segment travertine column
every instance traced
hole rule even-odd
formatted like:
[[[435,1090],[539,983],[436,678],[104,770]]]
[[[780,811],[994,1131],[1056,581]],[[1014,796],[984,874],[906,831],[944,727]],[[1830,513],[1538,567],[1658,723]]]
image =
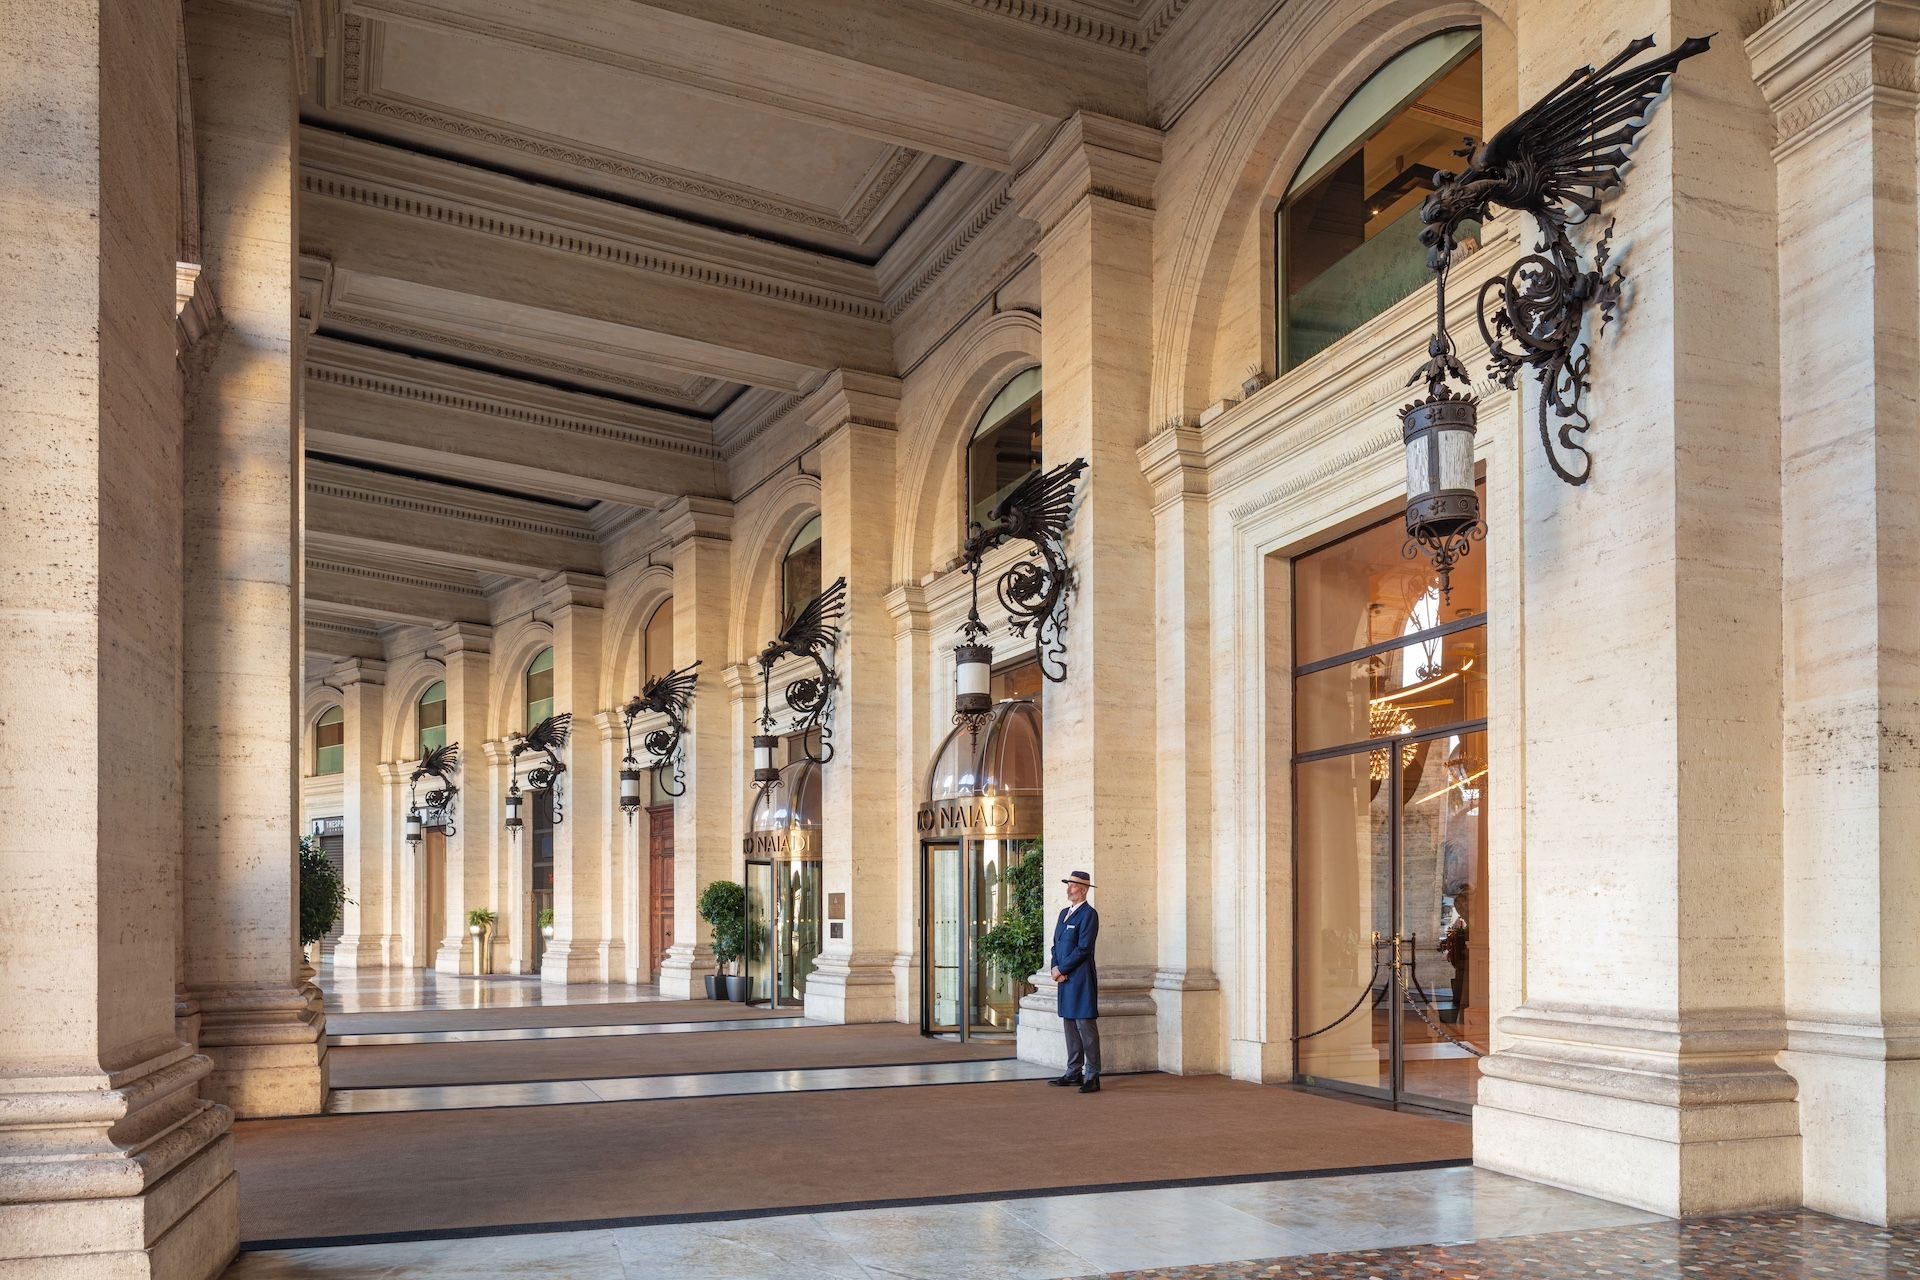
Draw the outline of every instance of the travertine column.
[[[336,972],[389,965],[397,947],[395,911],[398,889],[390,879],[385,785],[381,773],[386,663],[376,660],[353,659],[335,665],[331,678],[340,688],[344,719],[343,784],[343,866],[348,898],[344,911],[343,932],[333,953]]]
[[[1153,436],[1140,450],[1140,463],[1152,488],[1155,540],[1156,662],[1158,898],[1158,966],[1154,975],[1160,1070],[1183,1074],[1218,1073],[1225,1067],[1223,1009],[1213,959],[1214,886],[1211,829],[1212,820],[1211,617],[1207,483],[1198,428],[1178,426]]]
[[[492,816],[484,752],[479,748],[486,732],[492,628],[482,624],[449,623],[436,630],[435,642],[445,666],[447,742],[460,744],[459,769],[453,780],[459,789],[453,810],[454,834],[445,838],[444,902],[428,905],[431,919],[436,919],[439,938],[433,966],[438,973],[477,973],[474,940],[465,921],[469,910],[489,906],[489,820]],[[422,797],[438,785],[424,778],[420,785]]]
[[[920,983],[918,957],[919,906],[916,900],[920,851],[917,816],[931,762],[930,757],[945,728],[930,716],[932,652],[929,612],[923,586],[907,583],[890,590],[884,599],[893,623],[897,720],[896,741],[900,746],[900,764],[895,782],[895,874],[896,950],[893,963],[895,987],[895,1021],[915,1024],[919,1018]]]
[[[548,581],[547,601],[552,611],[555,711],[573,713],[570,740],[562,755],[569,767],[562,780],[564,820],[554,825],[554,937],[542,954],[541,975],[545,982],[566,983],[604,981],[600,935],[602,840],[599,821],[602,794],[614,781],[600,771],[598,733],[593,723],[602,649],[604,581],[595,575],[562,572]]]
[[[846,608],[832,660],[836,678],[831,715],[835,756],[824,768],[822,831],[826,932],[818,965],[806,984],[806,1016],[836,1023],[891,1021],[896,1015],[894,960],[897,948],[895,883],[898,876],[894,640],[884,597],[893,584],[891,564],[895,502],[895,420],[899,395],[897,379],[843,370],[834,372],[804,407],[809,425],[819,436],[822,585],[847,580]],[[845,918],[833,916],[834,895],[844,895]]]
[[[502,738],[481,741],[470,779],[484,790],[484,816],[472,834],[477,843],[484,839],[489,870],[487,892],[478,902],[497,914],[492,944],[492,964],[495,971],[521,974],[529,971],[531,933],[525,922],[518,919],[528,901],[525,874],[526,861],[520,846],[524,835],[514,836],[504,827],[504,798],[509,789],[513,770],[510,743]]]
[[[1785,612],[1785,881],[1787,1068],[1799,1082],[1805,1203],[1816,1209],[1884,1224],[1920,1217],[1920,917],[1920,752],[1920,450],[1914,435],[1920,391],[1920,278],[1916,272],[1916,61],[1920,59],[1920,5],[1907,0],[1809,0],[1786,8],[1747,42],[1756,75],[1776,114],[1778,167]]]
[[[221,302],[223,323],[202,341],[202,368],[186,433],[184,801],[186,838],[186,980],[202,1011],[201,1046],[216,1064],[204,1092],[244,1116],[317,1113],[326,1092],[324,1019],[301,992],[297,921],[302,464],[296,337],[296,82],[300,57],[290,36],[292,7],[192,0],[186,15],[207,277]]]
[[[581,766],[594,769],[602,780],[594,813],[581,815],[597,836],[600,891],[596,923],[601,980],[609,982],[624,980],[628,966],[623,904],[634,894],[625,859],[629,823],[620,807],[617,781],[624,750],[624,721],[617,710],[595,712],[583,729]]]
[[[53,1],[11,9],[0,51],[0,111],[7,155],[0,177],[0,473],[7,477],[0,562],[0,937],[0,1274],[61,1280],[101,1277],[206,1277],[220,1273],[238,1245],[228,1110],[195,1097],[210,1064],[175,1036],[175,968],[179,918],[180,415],[174,344],[177,190],[176,110],[177,6]]]
[[[1776,238],[1769,117],[1735,39],[1752,4],[1621,0],[1604,7],[1528,0],[1518,18],[1521,100],[1534,101],[1582,61],[1602,62],[1630,38],[1652,31],[1663,49],[1689,34],[1724,33],[1712,50],[1681,65],[1603,215],[1615,220],[1615,259],[1628,273],[1628,306],[1593,348],[1592,481],[1572,488],[1551,474],[1536,434],[1526,454],[1521,596],[1525,729],[1525,1002],[1500,1024],[1513,1038],[1484,1060],[1473,1135],[1478,1163],[1675,1215],[1797,1203],[1801,1187],[1794,1082],[1775,1061],[1784,1044],[1781,947],[1780,503]],[[1528,418],[1539,390],[1527,379]]]
[[[674,801],[674,942],[662,964],[659,982],[662,994],[682,998],[704,995],[704,978],[715,971],[709,931],[695,910],[699,895],[708,883],[732,876],[732,734],[729,722],[729,694],[724,677],[730,600],[732,506],[723,500],[682,496],[662,511],[662,531],[672,542],[674,581],[674,667],[702,662],[683,744],[685,793]]]
[[[1090,873],[1102,926],[1098,952],[1104,1066],[1111,1071],[1159,1066],[1153,985],[1157,968],[1157,911],[1155,703],[1154,520],[1137,450],[1145,438],[1149,411],[1152,199],[1161,135],[1143,126],[1083,113],[1073,117],[1013,186],[1017,209],[1040,227],[1045,466],[1087,458],[1068,542],[1075,581],[1066,636],[1066,682],[1045,689],[1047,933],[1065,899],[1059,881],[1072,869]],[[1064,1064],[1065,1052],[1050,982],[1041,974],[1039,991],[1023,1000],[1017,1036],[1022,1059]]]

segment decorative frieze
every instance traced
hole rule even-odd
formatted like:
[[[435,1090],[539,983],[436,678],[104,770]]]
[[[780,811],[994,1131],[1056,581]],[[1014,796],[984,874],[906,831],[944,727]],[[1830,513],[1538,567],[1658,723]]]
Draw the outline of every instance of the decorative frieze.
[[[310,477],[305,488],[309,495],[354,501],[412,513],[463,521],[590,544],[596,541],[594,533],[589,529],[540,521],[445,503],[328,480]]]

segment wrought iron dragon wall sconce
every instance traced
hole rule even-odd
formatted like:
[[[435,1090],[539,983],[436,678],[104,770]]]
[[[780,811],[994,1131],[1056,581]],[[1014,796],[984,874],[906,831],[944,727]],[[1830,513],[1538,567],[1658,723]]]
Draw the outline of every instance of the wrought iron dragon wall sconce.
[[[1609,264],[1612,224],[1602,236],[1589,269],[1567,232],[1599,211],[1604,194],[1620,185],[1620,169],[1677,64],[1708,49],[1710,37],[1693,37],[1668,54],[1630,67],[1625,64],[1654,46],[1651,37],[1632,41],[1606,64],[1578,70],[1476,150],[1467,139],[1468,168],[1458,175],[1441,173],[1419,211],[1430,266],[1436,278],[1436,332],[1429,344],[1429,359],[1408,381],[1425,383],[1427,396],[1404,407],[1400,413],[1408,476],[1407,559],[1425,550],[1449,601],[1451,570],[1484,533],[1474,476],[1473,439],[1477,426],[1477,399],[1447,387],[1449,379],[1470,386],[1469,374],[1454,352],[1446,324],[1446,285],[1462,223],[1483,221],[1494,206],[1529,212],[1539,224],[1541,238],[1533,251],[1480,287],[1475,316],[1490,352],[1489,371],[1500,384],[1512,390],[1522,369],[1531,369],[1539,380],[1538,427],[1547,462],[1568,485],[1584,485],[1593,463],[1583,438],[1592,425],[1581,403],[1589,386],[1590,350],[1582,334],[1588,310],[1597,307],[1601,329],[1614,317],[1625,274]]]
[[[964,569],[971,579],[971,606],[955,651],[955,724],[964,724],[975,737],[991,713],[991,673],[993,650],[978,611],[979,573],[987,553],[1011,540],[1025,540],[1033,548],[1002,574],[996,585],[997,595],[1009,618],[1009,631],[1023,639],[1031,630],[1036,658],[1044,677],[1054,683],[1066,679],[1064,633],[1067,620],[1066,598],[1072,579],[1064,542],[1071,519],[1076,483],[1089,464],[1082,457],[1028,477],[989,511],[986,524],[971,523],[963,552]]]
[[[451,743],[429,750],[410,775],[408,807],[404,825],[406,842],[410,845],[419,845],[425,825],[437,826],[448,838],[458,833],[452,818],[452,806],[459,789],[451,778],[458,768],[459,743]],[[435,778],[442,785],[428,793],[423,807],[417,797],[417,787],[422,778]],[[428,812],[435,814],[435,821],[429,823],[425,817]]]
[[[505,799],[506,809],[505,826],[512,832],[517,832],[523,825],[521,814],[522,797],[517,771],[517,761],[522,754],[531,751],[541,751],[547,760],[529,771],[527,779],[529,789],[534,792],[549,792],[552,797],[551,823],[557,825],[565,821],[559,781],[568,768],[557,753],[567,742],[572,714],[563,713],[546,718],[524,735],[513,735],[511,741],[510,786]]]
[[[630,820],[640,807],[640,766],[633,752],[632,729],[636,717],[649,713],[664,715],[667,725],[648,732],[641,743],[650,756],[648,767],[661,777],[661,792],[674,798],[686,794],[680,754],[688,713],[697,682],[695,670],[701,663],[697,660],[688,666],[645,681],[641,693],[622,707],[627,745],[620,772],[619,804]],[[670,767],[673,771],[670,777],[663,772]]]
[[[790,731],[798,735],[806,760],[822,765],[833,758],[832,729],[829,713],[838,678],[828,661],[837,644],[839,620],[845,607],[846,581],[842,576],[804,606],[780,634],[758,656],[763,694],[763,710],[758,722],[764,732],[754,736],[754,784],[763,790],[779,780],[780,772],[773,759],[780,738],[774,733],[776,719],[770,708],[770,671],[782,657],[793,656],[812,660],[817,671],[788,682],[783,692],[787,709],[795,715]]]

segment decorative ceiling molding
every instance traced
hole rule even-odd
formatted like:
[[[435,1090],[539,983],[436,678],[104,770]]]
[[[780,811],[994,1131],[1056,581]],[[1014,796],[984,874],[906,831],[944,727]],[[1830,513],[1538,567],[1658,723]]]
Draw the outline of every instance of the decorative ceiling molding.
[[[456,505],[350,483],[310,475],[305,488],[309,495],[353,501],[395,510],[480,524],[589,544],[597,542],[592,529],[480,509],[475,505]]]
[[[1157,6],[1149,11],[1150,16],[1144,15],[1140,28],[1140,46],[1143,51],[1149,51],[1159,43],[1190,7],[1192,0],[1161,0]]]
[[[329,573],[355,577],[405,587],[480,598],[486,594],[477,586],[439,579],[428,579],[357,565],[308,557],[304,564],[309,573]]]
[[[945,0],[946,4],[990,13],[1112,49],[1143,55],[1151,50],[1190,6],[1192,0],[1145,0],[1134,20],[1129,21],[1119,14],[1075,5],[1066,0]]]
[[[886,298],[886,309],[890,318],[896,317],[927,291],[967,248],[1011,203],[1010,183],[1002,182],[985,203],[978,207],[971,217],[955,227],[930,258],[924,260],[911,276],[903,280]]]
[[[781,197],[775,193],[593,147],[492,119],[457,112],[448,107],[394,93],[373,82],[379,33],[384,27],[358,13],[345,18],[342,47],[341,105],[546,160],[606,174],[634,184],[662,189],[688,198],[744,210],[782,222],[861,240],[870,234],[873,216],[900,194],[904,184],[922,172],[934,157],[905,147],[892,146],[853,189],[842,209],[830,209]],[[478,33],[526,45],[525,33],[494,29],[490,24],[477,24]]]
[[[306,627],[315,630],[376,641],[379,637],[379,631],[374,628],[349,622],[315,617],[310,607],[305,620]]]

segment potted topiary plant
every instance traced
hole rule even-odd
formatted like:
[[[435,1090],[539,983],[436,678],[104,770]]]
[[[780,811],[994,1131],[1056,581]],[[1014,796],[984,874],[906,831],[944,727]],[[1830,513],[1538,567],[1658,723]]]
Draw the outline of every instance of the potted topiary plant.
[[[1032,991],[1029,981],[1045,964],[1044,859],[1038,841],[1020,861],[1005,867],[1001,873],[1002,882],[1009,888],[1011,901],[1001,919],[979,939],[978,950],[990,966],[1012,983],[1020,996]]]
[[[490,938],[497,924],[497,914],[488,909],[472,909],[467,914],[469,932],[473,939],[475,974],[480,975],[490,972]]]
[[[298,856],[300,941],[303,948],[311,947],[326,935],[340,919],[348,898],[343,878],[326,856],[317,837],[309,835],[300,839]]]
[[[725,970],[735,964],[744,954],[747,928],[745,889],[736,882],[722,880],[711,882],[701,894],[698,903],[698,913],[711,927],[716,962]],[[717,975],[709,977],[707,985],[710,998],[744,1000],[747,995],[747,978],[743,975],[729,974],[723,978]]]

